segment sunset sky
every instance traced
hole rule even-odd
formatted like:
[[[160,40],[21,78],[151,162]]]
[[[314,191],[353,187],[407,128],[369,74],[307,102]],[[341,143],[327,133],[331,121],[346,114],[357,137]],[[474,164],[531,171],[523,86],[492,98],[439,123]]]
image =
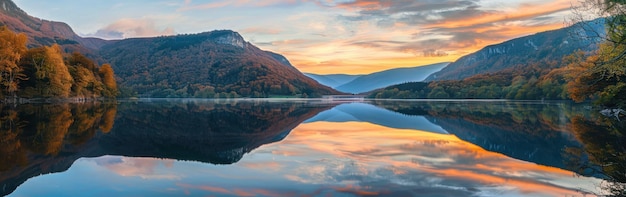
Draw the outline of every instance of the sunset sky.
[[[255,0],[107,0],[58,0],[52,1],[30,0],[13,0],[16,4],[29,14],[44,19],[66,22],[81,36],[115,39],[205,32],[218,29],[229,29],[237,31],[248,41],[263,49],[284,54],[300,71],[322,74],[340,73],[365,74],[397,67],[410,67],[454,60],[488,45],[539,32],[564,27],[569,17],[573,0],[418,0]]]

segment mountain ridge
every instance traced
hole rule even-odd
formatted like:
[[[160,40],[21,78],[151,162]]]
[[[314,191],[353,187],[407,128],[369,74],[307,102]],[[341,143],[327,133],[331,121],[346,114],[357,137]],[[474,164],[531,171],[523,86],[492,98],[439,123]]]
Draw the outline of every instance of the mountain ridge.
[[[473,53],[464,56],[437,72],[427,77],[424,81],[461,80],[479,74],[493,73],[499,71],[519,65],[528,63],[529,58],[536,61],[549,60],[559,60],[577,50],[590,51],[597,49],[598,39],[591,39],[583,40],[583,38],[588,38],[592,37],[589,31],[600,32],[604,32],[604,28],[602,19],[596,19],[596,20],[584,23],[581,23],[559,29],[542,32],[505,41],[500,43],[487,46]],[[587,29],[581,28],[581,25],[588,25]],[[586,37],[577,38],[573,35],[580,35]]]
[[[76,34],[68,24],[62,22],[46,20],[31,16],[26,12],[20,8],[11,0],[0,0],[1,7],[0,12],[0,25],[5,25],[10,29],[16,32],[25,33],[29,38],[29,47],[46,46],[57,43],[68,50],[88,53],[96,50],[110,41],[97,38],[84,38]]]
[[[239,33],[229,30],[216,30],[202,33],[148,38],[131,38],[104,45],[98,53],[113,65],[122,85],[132,88],[143,95],[153,97],[266,97],[274,95],[299,95],[303,97],[316,96],[327,94],[338,94],[339,92],[320,84],[304,75],[298,70],[282,55],[262,50],[243,39]]]

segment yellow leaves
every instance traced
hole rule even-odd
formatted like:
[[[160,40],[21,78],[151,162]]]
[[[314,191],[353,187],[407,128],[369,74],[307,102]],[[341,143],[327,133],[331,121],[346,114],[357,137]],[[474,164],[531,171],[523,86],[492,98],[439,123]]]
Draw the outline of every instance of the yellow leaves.
[[[117,96],[118,92],[118,91],[114,74],[113,70],[109,64],[105,64],[100,67],[99,73],[102,78],[103,83],[105,87],[105,95],[103,96],[109,97],[113,97]]]
[[[110,132],[113,127],[115,119],[116,113],[117,115],[117,109],[116,107],[112,107],[112,108],[107,109],[103,115],[102,120],[102,121],[100,124],[100,129],[103,133],[107,133]]]
[[[26,51],[26,43],[27,39],[26,35],[22,34],[16,34],[5,27],[3,25],[0,29],[0,86],[3,86],[7,93],[12,94],[18,89],[18,84],[20,80],[24,79],[23,75],[21,75],[21,69],[18,65],[19,60]]]
[[[568,72],[567,76],[570,80],[566,86],[571,98],[578,102],[591,98],[598,98],[597,103],[606,106],[618,106],[623,105],[626,100],[623,96],[619,96],[623,91],[624,86],[617,86],[617,84],[623,84],[623,81],[626,80],[626,58],[621,57],[622,51],[626,50],[626,46],[622,44],[602,43],[595,54],[583,59],[581,54],[577,59],[569,57],[564,60],[570,64],[567,66]]]
[[[48,67],[51,72],[49,76],[49,88],[50,94],[47,96],[55,97],[66,98],[70,96],[71,87],[73,83],[73,79],[69,72],[68,68],[64,63],[62,54],[60,46],[56,44],[50,47],[45,47],[46,65],[44,66]]]

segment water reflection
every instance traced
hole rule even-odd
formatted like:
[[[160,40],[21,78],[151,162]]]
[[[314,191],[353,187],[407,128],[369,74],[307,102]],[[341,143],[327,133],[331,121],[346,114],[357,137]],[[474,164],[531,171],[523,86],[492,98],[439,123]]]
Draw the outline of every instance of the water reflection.
[[[184,102],[170,102],[163,100],[116,104],[68,104],[52,105],[48,104],[28,105],[21,105],[16,108],[4,107],[0,119],[2,123],[0,151],[0,180],[3,186],[2,195],[9,194],[29,178],[43,174],[67,171],[77,159],[88,157],[98,157],[106,155],[115,155],[135,157],[166,158],[196,161],[218,164],[229,164],[239,161],[244,154],[264,144],[280,141],[295,127],[303,121],[333,105],[314,105],[303,107],[306,103],[295,102],[281,103],[255,102],[219,102],[195,100]]]
[[[131,103],[123,103],[120,107],[119,117],[112,132],[100,138],[100,146],[110,155],[116,155],[142,157],[171,158],[181,160],[199,161],[216,164],[231,164],[240,160],[244,154],[262,145],[282,140],[295,127],[305,120],[324,110],[331,108],[331,105],[309,105],[305,103],[291,102],[281,103],[259,102],[234,102],[218,103],[210,101],[191,100],[190,102],[172,102],[162,101]],[[302,107],[306,105],[310,107]]]
[[[569,125],[574,116],[591,113],[589,109],[567,103],[508,102],[434,102],[418,105],[408,102],[390,102],[380,101],[375,104],[404,114],[412,114],[424,116],[432,122],[440,126],[448,132],[463,140],[477,145],[487,150],[502,153],[510,157],[545,165],[572,170],[565,162],[572,155],[567,152],[567,148],[578,148],[582,145],[574,136]]]
[[[581,179],[574,177],[572,172],[513,159],[504,155],[488,151],[451,135],[440,134],[422,131],[394,129],[358,122],[343,124],[319,122],[299,126],[284,142],[271,148],[275,157],[286,152],[309,164],[281,173],[288,179],[310,184],[326,184],[351,186],[353,193],[365,192],[391,196],[469,196],[473,195],[490,196],[499,194],[516,195],[549,196],[580,195],[579,190],[593,189],[593,179]],[[376,140],[380,143],[370,143]]]
[[[30,106],[2,111],[2,139],[0,179],[5,188],[4,193],[19,196],[53,196],[57,195],[102,196],[136,195],[145,196],[181,195],[202,196],[367,196],[371,195],[394,196],[565,196],[581,196],[586,192],[596,192],[603,178],[607,179],[605,186],[617,188],[624,172],[624,166],[604,164],[624,161],[624,156],[606,159],[610,155],[623,154],[622,141],[603,142],[620,138],[624,125],[593,118],[588,109],[563,103],[548,104],[511,102],[411,102],[327,103],[311,100],[273,102],[256,100],[224,101],[198,100],[143,100],[139,102],[125,102],[118,105],[99,104],[34,107],[40,110],[27,110]],[[64,172],[33,178],[24,183],[29,177],[60,171]],[[606,138],[599,137],[605,130],[614,135]],[[575,176],[575,171],[588,177]]]
[[[605,191],[608,196],[626,196],[626,122],[620,121],[612,117],[607,117],[596,114],[593,118],[587,118],[580,116],[574,117],[572,123],[572,129],[576,136],[584,145],[584,149],[571,149],[570,152],[582,154],[581,153],[585,152],[589,154],[589,158],[581,156],[577,157],[572,157],[571,165],[578,167],[578,173],[585,175],[590,175],[601,174],[606,181],[601,184],[601,188]]]
[[[70,155],[80,152],[94,144],[90,140],[98,135],[97,130],[107,133],[111,129],[116,112],[116,104],[90,103],[86,104],[34,105],[22,105],[16,108],[8,106],[1,106],[0,119],[0,181],[2,185],[2,194],[5,195],[11,192],[28,178],[45,173],[61,172],[69,168],[73,161],[79,158]]]

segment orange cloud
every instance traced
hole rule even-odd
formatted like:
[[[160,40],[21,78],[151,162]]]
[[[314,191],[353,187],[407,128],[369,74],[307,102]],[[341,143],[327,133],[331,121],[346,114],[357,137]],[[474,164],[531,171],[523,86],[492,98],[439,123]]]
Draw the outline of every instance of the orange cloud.
[[[296,39],[300,42],[275,41],[267,48],[287,56],[295,66],[304,72],[323,74],[341,73],[354,74],[365,74],[400,67],[410,67],[452,61],[487,46],[526,35],[564,27],[562,16],[569,11],[571,4],[569,0],[557,0],[528,4],[511,2],[508,6],[490,7],[480,2],[456,0],[441,2],[356,0],[345,2],[323,1],[314,1],[325,8],[331,7],[342,11],[335,20],[341,21],[320,21],[321,28],[309,27],[308,31],[319,31],[328,36],[315,40]],[[327,27],[342,24],[342,34],[327,30]],[[350,32],[354,35],[346,36],[345,32]]]

